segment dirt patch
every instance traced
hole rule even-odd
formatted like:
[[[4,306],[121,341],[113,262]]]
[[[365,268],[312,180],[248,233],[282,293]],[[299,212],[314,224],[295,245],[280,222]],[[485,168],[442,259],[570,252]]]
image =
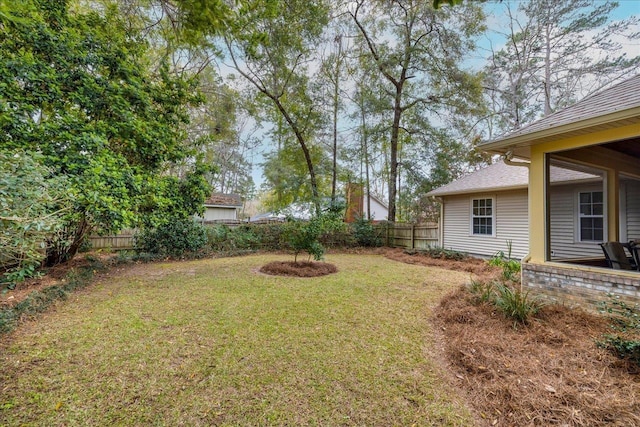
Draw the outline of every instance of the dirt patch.
[[[43,270],[41,277],[28,279],[18,284],[15,289],[7,289],[0,293],[0,309],[12,307],[27,298],[33,291],[41,291],[46,288],[64,283],[66,276],[72,271],[90,265],[92,261],[98,260],[107,265],[111,259],[115,257],[115,254],[94,252],[90,253],[80,254],[67,263],[62,264]]]
[[[540,316],[532,321],[529,326],[514,328],[513,322],[506,319],[489,305],[475,305],[470,294],[464,287],[445,297],[435,312],[435,321],[452,377],[477,412],[480,425],[516,426],[544,425],[583,426],[617,425],[621,426],[640,425],[640,373],[630,364],[625,363],[596,345],[596,340],[608,331],[607,320],[599,315],[555,305],[545,307]]]
[[[271,275],[301,277],[315,277],[322,276],[334,273],[338,271],[336,266],[329,263],[305,261],[300,262],[286,261],[275,261],[267,264],[260,268],[260,272]]]

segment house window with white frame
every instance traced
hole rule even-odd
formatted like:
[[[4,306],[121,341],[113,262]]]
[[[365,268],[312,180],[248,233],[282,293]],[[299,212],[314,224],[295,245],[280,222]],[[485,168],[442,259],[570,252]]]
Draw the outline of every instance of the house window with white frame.
[[[494,211],[493,206],[494,202],[492,198],[483,198],[479,199],[472,199],[472,235],[486,235],[493,236]]]
[[[603,216],[604,208],[602,191],[592,191],[588,192],[580,192],[578,201],[579,231],[579,241],[585,241],[603,242],[604,237],[604,220]]]

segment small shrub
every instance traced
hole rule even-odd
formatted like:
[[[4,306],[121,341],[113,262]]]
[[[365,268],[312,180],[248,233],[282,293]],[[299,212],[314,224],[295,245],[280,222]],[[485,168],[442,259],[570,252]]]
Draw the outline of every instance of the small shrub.
[[[51,178],[52,171],[43,165],[45,159],[40,153],[0,150],[0,292],[6,288],[11,289],[28,278],[36,276],[41,265],[46,256],[46,241],[54,232],[62,227],[64,210],[69,208],[68,183],[64,178]]]
[[[493,266],[500,267],[502,270],[502,278],[505,280],[517,282],[520,280],[521,265],[519,261],[514,259],[510,259],[510,255],[505,255],[503,251],[499,251],[487,262]]]
[[[479,303],[494,303],[496,296],[496,288],[495,283],[491,282],[487,283],[482,282],[473,280],[469,288],[471,293],[474,295],[474,299]]]
[[[141,252],[178,257],[183,255],[188,252],[195,252],[203,248],[207,242],[207,233],[204,227],[189,219],[176,219],[178,220],[168,222],[153,229],[145,229],[136,236],[135,241],[135,248],[137,252]]]
[[[611,320],[611,327],[615,332],[611,334],[605,334],[601,340],[596,343],[601,347],[608,349],[621,358],[629,360],[640,366],[640,308],[638,304],[631,306],[622,301],[619,297],[612,294],[607,294],[608,300],[599,303],[599,309],[601,313],[608,314]]]
[[[529,293],[521,291],[499,283],[496,287],[495,304],[498,309],[506,316],[521,324],[528,324],[530,317],[538,313],[543,304],[538,299],[529,297]]]
[[[461,252],[440,247],[429,247],[425,249],[419,249],[405,250],[405,253],[412,255],[419,253],[424,254],[432,258],[439,259],[459,261],[462,261],[468,258],[468,254]]]
[[[297,257],[300,252],[305,251],[316,260],[322,259],[324,252],[324,247],[319,243],[318,239],[322,232],[322,226],[320,218],[315,218],[307,222],[291,220],[287,223],[284,236],[294,252],[294,261],[297,262]]]

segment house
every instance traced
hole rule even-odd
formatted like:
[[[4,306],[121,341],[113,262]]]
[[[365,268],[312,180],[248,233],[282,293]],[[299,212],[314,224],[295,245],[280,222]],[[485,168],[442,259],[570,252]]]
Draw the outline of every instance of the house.
[[[204,202],[205,210],[203,216],[198,218],[206,222],[213,221],[220,221],[220,222],[238,219],[238,212],[242,207],[242,201],[240,196],[236,194],[214,193]]]
[[[545,117],[502,138],[480,145],[486,152],[503,155],[507,160],[515,156],[528,162],[528,220],[529,238],[528,252],[522,263],[522,286],[562,299],[594,302],[602,300],[605,292],[613,292],[631,301],[640,301],[640,272],[605,268],[602,255],[595,256],[599,243],[605,241],[623,241],[640,238],[640,74],[582,100],[572,106]],[[597,176],[590,189],[574,191],[574,202],[570,204],[562,194],[563,186],[554,185],[556,167]],[[576,223],[565,223],[558,214],[565,211],[574,212]],[[490,221],[483,216],[479,201],[478,225],[482,227]],[[568,251],[560,256],[554,251],[560,244],[567,245]],[[593,254],[583,252],[586,247],[593,249]],[[501,217],[496,209],[496,221]]]
[[[372,194],[367,194],[364,190],[364,186],[360,184],[351,183],[347,185],[347,204],[345,214],[345,222],[350,223],[354,222],[359,218],[366,218],[375,221],[384,221],[388,219],[388,206]]]
[[[427,193],[428,196],[436,197],[440,203],[440,240],[442,247],[471,254],[477,256],[492,256],[500,251],[513,258],[523,258],[529,251],[528,180],[528,162],[511,162],[510,166],[501,160],[494,164],[470,174],[451,183]],[[558,197],[564,198],[564,203],[557,205],[563,207],[575,205],[574,199],[579,192],[592,190],[600,178],[593,174],[552,166],[553,186],[557,191]],[[561,233],[565,230],[573,230],[577,223],[575,211],[570,209],[561,211],[557,209],[552,216],[562,225],[553,229],[553,233]],[[566,239],[558,239],[553,255],[559,257],[565,254],[574,254],[577,248],[567,244]],[[597,256],[601,254],[600,248],[589,243],[582,245],[581,251],[588,256]]]
[[[248,220],[248,222],[256,223],[256,222],[260,223],[269,222],[284,222],[286,219],[286,215],[280,213],[270,212],[265,212],[267,213],[262,213],[251,216]]]

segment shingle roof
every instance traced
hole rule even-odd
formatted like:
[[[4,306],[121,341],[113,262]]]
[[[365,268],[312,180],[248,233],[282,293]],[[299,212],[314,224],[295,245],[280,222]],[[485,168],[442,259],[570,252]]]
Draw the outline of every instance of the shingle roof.
[[[496,140],[480,145],[488,150],[509,141],[516,140],[525,136],[552,130],[557,128],[559,133],[574,131],[583,127],[589,127],[606,124],[615,120],[630,120],[637,124],[639,114],[637,110],[640,106],[640,74],[585,98],[571,106],[556,112]],[[629,117],[625,117],[625,111],[629,113]],[[572,129],[565,129],[568,125]]]
[[[463,177],[446,185],[433,190],[426,195],[431,196],[441,196],[459,194],[476,193],[492,191],[502,191],[512,189],[522,189],[528,187],[528,168],[521,166],[513,166],[507,165],[502,161],[497,162]],[[555,183],[593,179],[597,177],[594,175],[577,171],[551,166],[552,181]]]
[[[578,121],[634,107],[640,106],[640,74],[584,99],[571,106],[557,112],[549,115],[513,133],[512,135],[529,133]]]
[[[214,193],[204,202],[204,206],[216,206],[237,207],[241,207],[242,203],[241,196],[236,194]]]

